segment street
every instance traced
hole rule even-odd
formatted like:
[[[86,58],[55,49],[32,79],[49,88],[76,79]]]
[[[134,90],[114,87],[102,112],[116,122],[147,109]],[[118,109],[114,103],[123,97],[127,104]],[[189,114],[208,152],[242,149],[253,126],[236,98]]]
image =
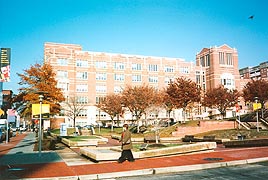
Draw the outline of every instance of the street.
[[[251,164],[236,166],[220,168],[211,169],[195,171],[185,172],[170,174],[161,174],[144,176],[134,177],[117,178],[117,180],[141,180],[139,179],[148,180],[202,180],[206,179],[213,180],[222,180],[220,179],[229,180],[264,180],[268,179],[268,162],[260,162],[262,163]]]

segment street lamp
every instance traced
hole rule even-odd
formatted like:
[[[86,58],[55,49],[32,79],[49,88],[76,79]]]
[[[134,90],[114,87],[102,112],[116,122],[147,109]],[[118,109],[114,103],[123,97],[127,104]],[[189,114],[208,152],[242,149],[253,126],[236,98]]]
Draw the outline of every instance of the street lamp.
[[[240,100],[238,99],[237,109],[238,113],[238,118],[239,124],[238,129],[240,129],[241,120],[240,122],[241,118],[240,120]]]
[[[39,150],[39,158],[41,156],[42,142],[42,103],[44,96],[43,95],[39,95],[40,108],[40,112],[39,127],[39,148],[38,146]]]
[[[256,106],[255,104],[256,108],[256,112],[257,124],[257,132],[259,132],[259,128],[258,117],[258,97],[253,98],[255,99]]]

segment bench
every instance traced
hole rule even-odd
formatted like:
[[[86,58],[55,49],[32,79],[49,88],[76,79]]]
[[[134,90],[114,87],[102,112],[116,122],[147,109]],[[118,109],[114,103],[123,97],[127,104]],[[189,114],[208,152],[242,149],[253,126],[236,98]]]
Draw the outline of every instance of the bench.
[[[215,141],[215,136],[204,136],[203,139],[205,141]]]

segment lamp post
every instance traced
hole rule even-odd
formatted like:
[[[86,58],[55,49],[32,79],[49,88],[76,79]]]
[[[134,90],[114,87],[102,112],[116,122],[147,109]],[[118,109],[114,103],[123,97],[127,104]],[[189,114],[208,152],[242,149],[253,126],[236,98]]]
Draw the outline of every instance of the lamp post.
[[[259,132],[259,128],[258,117],[258,97],[255,97],[256,108],[256,112],[257,124],[257,132]]]
[[[39,147],[38,145],[39,153],[39,158],[41,156],[42,142],[42,103],[44,96],[43,95],[39,95],[40,108],[40,112],[39,127]]]
[[[240,100],[238,100],[238,105],[237,109],[238,113],[238,118],[239,124],[238,129],[240,129],[240,123],[241,123],[240,119],[241,121],[240,116]]]

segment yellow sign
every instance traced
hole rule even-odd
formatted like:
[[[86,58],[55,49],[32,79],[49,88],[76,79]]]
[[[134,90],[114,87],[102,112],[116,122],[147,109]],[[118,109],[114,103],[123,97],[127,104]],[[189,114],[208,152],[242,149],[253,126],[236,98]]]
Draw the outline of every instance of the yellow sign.
[[[40,109],[40,104],[32,104],[32,117],[35,118],[40,118],[41,108]],[[50,110],[50,104],[42,104],[42,118],[49,118]]]
[[[5,113],[0,107],[0,116],[4,115]]]
[[[254,111],[260,109],[261,109],[262,106],[261,103],[253,103],[253,109]]]

